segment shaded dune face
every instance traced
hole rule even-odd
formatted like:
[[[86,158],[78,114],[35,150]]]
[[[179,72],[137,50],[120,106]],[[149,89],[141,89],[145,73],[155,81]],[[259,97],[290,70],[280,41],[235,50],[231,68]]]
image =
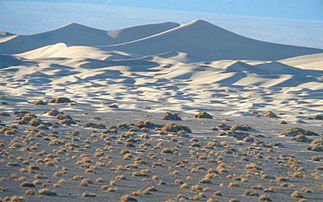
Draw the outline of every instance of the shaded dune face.
[[[168,52],[184,52],[203,59],[206,60],[234,59],[263,60],[276,60],[303,55],[308,54],[321,53],[323,50],[318,49],[293,46],[277,44],[250,39],[236,34],[207,22],[202,20],[198,20],[192,22],[152,36],[122,44],[108,46],[105,50],[118,50],[145,55],[153,55]]]
[[[76,23],[72,23],[65,26],[52,31],[32,35],[24,36],[25,35],[13,37],[11,40],[6,40],[3,42],[0,41],[0,54],[15,54],[24,52],[39,48],[45,46],[57,43],[64,43],[69,46],[101,46],[122,43],[138,39],[158,33],[178,26],[178,23],[170,23],[152,24],[133,27],[127,28],[120,30],[106,31],[93,28],[82,25]]]

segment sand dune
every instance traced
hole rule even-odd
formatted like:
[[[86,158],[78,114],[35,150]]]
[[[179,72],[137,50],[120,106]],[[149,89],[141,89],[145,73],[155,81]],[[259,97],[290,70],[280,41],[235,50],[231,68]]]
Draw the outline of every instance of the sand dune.
[[[292,110],[309,110],[309,112],[322,110],[322,102],[319,95],[323,88],[321,78],[323,74],[323,70],[314,70],[302,69],[290,66],[277,62],[266,61],[261,63],[257,61],[219,61],[212,63],[205,62],[189,63],[183,63],[159,56],[135,58],[132,54],[125,58],[109,59],[99,59],[98,55],[92,58],[72,57],[47,57],[31,59],[10,56],[15,62],[4,66],[2,77],[3,84],[1,88],[5,92],[12,94],[37,97],[34,92],[41,92],[39,98],[68,95],[79,102],[101,103],[99,109],[106,107],[102,103],[114,100],[119,103],[122,108],[130,110],[146,110],[140,107],[141,102],[155,103],[158,107],[151,109],[156,111],[193,109],[205,108],[210,110],[216,107],[227,108],[226,112],[246,112],[255,109],[271,108],[279,111]],[[91,53],[100,53],[95,51]]]
[[[29,59],[54,58],[88,58],[104,60],[115,59],[124,59],[133,57],[126,53],[119,51],[103,51],[95,47],[85,46],[72,46],[68,47],[65,43],[59,43],[55,44],[46,46],[19,54],[15,54],[16,56],[25,58]]]
[[[55,30],[47,32],[32,35],[24,36],[16,36],[11,39],[1,40],[0,43],[0,54],[13,54],[25,52],[31,50],[45,46],[58,43],[64,43],[69,46],[75,46],[79,45],[90,46],[98,46],[116,44],[130,41],[138,39],[158,33],[179,26],[175,23],[166,23],[146,25],[133,27],[120,30],[106,31],[93,28],[82,25],[76,23],[72,23],[65,26]]]
[[[0,32],[0,43],[2,43],[10,40],[18,36],[16,35],[11,33],[5,32]]]
[[[67,43],[57,43],[49,45],[45,39],[36,44],[35,39],[24,38],[24,43],[37,46],[46,41],[48,45],[19,54],[7,55],[0,55],[1,84],[1,93],[43,99],[49,99],[56,96],[66,96],[81,103],[95,105],[100,112],[107,109],[105,103],[117,102],[122,110],[177,111],[189,111],[222,109],[222,115],[233,115],[250,114],[250,110],[263,110],[268,109],[286,112],[299,111],[310,113],[322,111],[323,69],[321,64],[323,60],[322,54],[309,54],[323,51],[317,49],[313,49],[275,44],[253,40],[235,34],[204,21],[199,20],[191,23],[179,26],[170,23],[136,27],[113,32],[104,32],[110,37],[120,41],[141,36],[157,31],[154,27],[167,27],[178,26],[166,31],[129,42],[111,46],[73,46]],[[89,37],[94,31],[90,28],[73,24],[62,29],[69,36],[76,34]],[[303,55],[280,60],[276,59],[297,55]],[[60,32],[56,30],[48,33],[56,34]],[[16,49],[25,48],[22,44]],[[147,110],[147,103],[152,106]],[[290,120],[298,121],[295,117]]]
[[[105,48],[104,50],[116,50],[145,55],[153,55],[168,52],[184,52],[203,59],[206,60],[215,60],[230,59],[239,60],[243,59],[248,60],[276,60],[308,54],[321,53],[323,52],[323,50],[317,49],[300,47],[276,44],[250,39],[236,34],[221,28],[202,20],[197,20],[190,23],[182,25],[158,34],[144,38],[122,44],[114,45]]]
[[[322,70],[323,68],[323,55],[322,53],[320,54],[314,54],[301,56],[289,58],[280,61],[280,62],[285,64],[297,67],[304,69],[313,69]]]

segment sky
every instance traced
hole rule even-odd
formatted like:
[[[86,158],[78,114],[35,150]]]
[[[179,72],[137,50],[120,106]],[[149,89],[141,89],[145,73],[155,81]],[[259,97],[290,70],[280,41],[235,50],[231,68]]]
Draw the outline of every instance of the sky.
[[[242,35],[256,39],[279,43],[319,48],[323,48],[323,4],[323,0],[206,0],[93,0],[91,1],[79,0],[0,0],[0,32],[4,31],[13,33],[26,35],[38,33],[56,29],[70,23],[74,22],[93,27],[106,30],[118,29],[137,25],[166,22],[187,23],[196,19],[203,19],[224,28]]]
[[[314,20],[323,20],[323,0],[112,0],[102,1],[113,5],[117,5],[138,7],[155,8],[178,10],[194,11],[226,14],[268,17],[287,18]]]
[[[286,18],[309,20],[323,20],[323,0],[32,0],[42,2],[46,1],[51,2],[74,2],[97,3],[109,5],[132,7],[149,8],[172,10],[177,10],[199,12],[204,12],[221,14],[240,15],[254,16],[265,17]],[[19,0],[23,2],[27,0]]]

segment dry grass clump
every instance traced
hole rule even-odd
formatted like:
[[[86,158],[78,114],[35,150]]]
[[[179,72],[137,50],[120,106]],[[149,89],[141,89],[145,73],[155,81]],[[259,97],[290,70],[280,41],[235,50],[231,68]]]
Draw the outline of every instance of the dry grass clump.
[[[301,189],[302,192],[307,193],[313,193],[314,191],[308,188],[304,187]]]
[[[80,184],[83,186],[89,186],[87,185],[94,183],[89,179],[83,179]]]
[[[106,126],[105,125],[101,123],[97,123],[93,121],[88,121],[84,126],[84,127],[89,128],[104,129],[106,129]]]
[[[189,187],[190,186],[186,183],[185,183],[181,185],[180,188],[181,189],[188,189]]]
[[[75,175],[71,178],[76,181],[77,181],[83,178],[79,175]]]
[[[167,112],[163,114],[163,120],[168,120],[181,121],[182,119],[183,118],[179,117],[179,115],[175,113],[174,114],[169,112]]]
[[[143,194],[144,193],[157,192],[157,189],[153,186],[149,186],[151,187],[147,187],[147,188],[143,190]]]
[[[195,113],[195,118],[199,118],[212,119],[213,118],[212,115],[206,112],[200,112],[196,114]]]
[[[254,190],[246,190],[244,193],[245,196],[259,196],[259,194],[258,193],[253,191]]]
[[[288,175],[292,177],[299,178],[303,178],[306,176],[300,172],[289,172]]]
[[[17,133],[17,130],[13,128],[10,127],[0,126],[0,133],[7,135],[12,135]]]
[[[165,148],[164,148],[160,151],[163,153],[167,153],[172,154],[174,152],[174,148],[171,148],[167,147]]]
[[[119,189],[115,187],[111,187],[107,185],[103,185],[101,188],[103,190],[109,192],[114,192],[118,190]]]
[[[252,143],[256,141],[255,140],[253,137],[246,137],[241,141],[246,142]]]
[[[222,193],[219,191],[215,191],[213,194],[216,196],[222,196]]]
[[[9,113],[5,112],[0,112],[0,116],[7,117],[11,116],[10,115]]]
[[[57,193],[54,191],[47,188],[42,188],[44,189],[41,189],[37,192],[41,195],[52,196],[57,196]]]
[[[255,163],[248,163],[245,167],[245,171],[248,173],[254,173],[258,171],[263,170]]]
[[[323,158],[323,156],[312,156],[310,159],[313,161],[321,161]]]
[[[161,127],[161,125],[156,124],[148,120],[140,120],[142,121],[138,121],[135,125],[135,127],[139,128],[140,129],[146,128],[151,129],[155,129],[157,127]]]
[[[308,143],[312,141],[312,140],[308,138],[304,135],[303,134],[300,134],[296,135],[296,136],[292,138],[292,141],[300,142],[304,142]]]
[[[17,113],[15,112],[16,117],[17,115],[18,123],[21,124],[26,124],[33,119],[37,119],[37,116],[29,112],[25,112]]]
[[[270,193],[275,192],[275,188],[272,186],[270,187],[269,187],[265,189],[264,188],[264,192],[272,192]]]
[[[288,178],[286,177],[280,176],[276,176],[275,179],[277,181],[283,182],[288,181]]]
[[[212,179],[213,179],[218,175],[214,173],[209,173],[205,175],[199,182],[199,183],[210,184],[212,183]]]
[[[98,177],[97,179],[96,177],[96,182],[104,182],[104,178],[102,177]]]
[[[160,179],[159,178],[158,175],[153,175],[151,178],[151,179],[156,181]]]
[[[204,193],[200,192],[202,193],[199,193],[193,196],[192,199],[195,200],[201,200],[201,199],[206,197]]]
[[[230,130],[231,126],[224,123],[221,123],[215,126],[215,127],[220,130],[224,130],[225,131]]]
[[[237,182],[230,182],[228,185],[228,187],[239,187],[239,183]]]
[[[57,97],[57,98],[50,100],[49,103],[67,103],[72,102],[69,98],[63,97]]]
[[[20,167],[21,166],[20,163],[16,162],[8,162],[7,165],[9,167]]]
[[[178,201],[182,201],[189,200],[189,197],[185,196],[182,194],[177,194],[176,198]],[[169,198],[169,200],[170,200],[170,199]]]
[[[261,195],[258,199],[260,201],[272,201],[271,197],[265,194]]]
[[[31,126],[38,126],[42,123],[40,119],[38,118],[33,118],[27,123]]]
[[[236,198],[232,198],[228,201],[231,202],[239,202],[241,201]]]
[[[16,202],[25,200],[27,199],[23,196],[15,195],[10,196],[0,197],[0,201],[5,201]]]
[[[147,177],[150,172],[151,174],[151,169],[143,169],[139,171],[134,171],[132,174],[133,177],[138,176],[143,177]]]
[[[94,193],[88,192],[84,192],[83,194],[82,192],[82,197],[86,198],[87,197],[96,197],[96,194]]]
[[[59,111],[55,109],[52,109],[48,111],[47,114],[47,115],[52,116],[56,116],[62,113],[63,112],[59,112]]]
[[[316,114],[309,116],[308,119],[313,120],[323,120],[323,114]]]
[[[263,190],[263,186],[260,184],[252,186],[253,189],[259,190]]]
[[[295,192],[292,192],[290,196],[294,198],[303,198],[303,194],[302,193],[298,191],[293,191]]]
[[[73,120],[71,116],[63,114],[58,114],[55,118],[60,121],[58,121],[59,124],[63,124],[67,125],[76,124],[76,121]]]
[[[34,104],[37,105],[45,105],[48,103],[46,101],[42,100],[38,100],[34,101]]]
[[[190,127],[189,129],[187,126],[183,126],[175,123],[167,123],[161,128],[161,132],[172,132],[176,133],[180,131],[184,131],[188,133],[191,133]]]
[[[310,131],[305,130],[301,128],[293,127],[295,128],[288,128],[281,131],[278,135],[288,137],[294,137],[301,134],[301,135],[308,136],[320,136],[317,133]]]
[[[178,178],[173,181],[177,184],[183,184],[185,182],[181,179]]]
[[[203,187],[201,185],[197,184],[192,186],[191,185],[191,190],[194,191],[202,191],[203,189]]]
[[[310,147],[307,149],[313,151],[322,152],[323,150],[323,137],[317,139],[315,139],[311,142]]]
[[[41,182],[41,178],[43,177],[38,177],[38,175],[37,173],[34,177],[35,179],[32,183],[36,185],[41,185],[42,183]],[[39,175],[40,175],[40,174],[39,173]],[[21,178],[22,178],[22,177],[21,176]]]
[[[35,187],[35,184],[28,182],[22,182],[20,185],[20,187]]]
[[[282,124],[286,124],[288,123],[284,120],[282,120],[278,123]]]
[[[34,164],[30,164],[27,168],[29,170],[40,170],[40,167]]]
[[[267,111],[263,112],[264,117],[273,118],[278,118],[278,117],[274,112],[270,111]]]
[[[179,170],[175,170],[169,173],[171,175],[177,175],[181,172]]]
[[[35,195],[35,190],[31,189],[26,189],[24,193],[26,194],[24,195]]]
[[[182,130],[183,131],[179,131],[177,134],[178,136],[183,137],[188,137],[189,136],[186,132]]]
[[[22,182],[23,182],[27,179],[26,178],[25,176],[22,176],[18,178],[17,181]]]
[[[126,176],[124,175],[117,175],[115,178],[115,179],[120,180],[126,180]]]
[[[253,129],[248,125],[246,124],[236,124],[232,126],[231,126],[230,130],[233,131],[239,130],[242,131],[249,131]]]
[[[121,197],[120,202],[137,202],[137,199],[136,199],[129,194],[125,194],[127,195],[124,195]]]
[[[76,122],[72,119],[66,119],[68,118],[60,120],[59,119],[58,123],[64,125],[69,125],[76,124]]]

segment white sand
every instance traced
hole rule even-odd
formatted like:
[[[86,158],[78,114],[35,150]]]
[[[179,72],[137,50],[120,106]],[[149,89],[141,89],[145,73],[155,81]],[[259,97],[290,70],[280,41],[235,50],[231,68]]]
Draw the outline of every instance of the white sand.
[[[296,117],[300,111],[306,114],[323,111],[322,91],[323,87],[323,57],[322,50],[274,44],[250,39],[240,36],[203,21],[199,20],[178,27],[175,23],[142,26],[111,32],[97,30],[76,24],[72,24],[56,30],[31,36],[20,37],[24,43],[20,44],[16,41],[17,37],[0,42],[0,48],[11,42],[17,46],[15,50],[22,50],[27,48],[36,47],[42,42],[46,46],[16,55],[0,55],[0,89],[2,93],[17,96],[26,96],[29,100],[42,99],[47,99],[58,96],[67,96],[78,102],[99,106],[97,110],[108,110],[106,103],[118,103],[121,110],[138,110],[161,111],[169,110],[191,112],[202,110],[216,111],[220,114],[231,115],[249,114],[249,110],[270,110],[287,112],[295,115],[291,120],[297,121]],[[122,41],[133,41],[117,45],[106,46],[109,40]],[[69,46],[75,42],[84,39],[87,45]],[[106,38],[102,39],[98,33],[104,33]],[[56,37],[43,38],[41,36],[48,35]],[[59,39],[64,35],[58,36],[63,31],[65,38]],[[276,61],[290,56],[294,56],[287,59]],[[60,43],[52,44],[55,40]]]

